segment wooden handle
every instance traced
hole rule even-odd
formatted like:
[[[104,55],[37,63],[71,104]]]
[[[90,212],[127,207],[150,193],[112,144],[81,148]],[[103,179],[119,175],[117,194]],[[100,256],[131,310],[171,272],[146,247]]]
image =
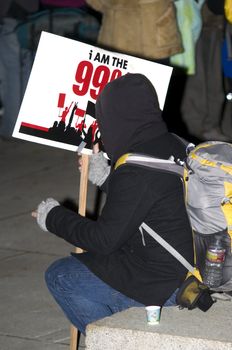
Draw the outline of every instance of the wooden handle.
[[[85,154],[82,154],[82,160],[81,175],[80,180],[79,201],[79,208],[78,213],[83,216],[85,216],[86,212],[87,196],[88,174],[89,160],[89,156]],[[77,350],[78,338],[78,332],[77,328],[72,325],[71,324],[70,337],[70,350]],[[84,251],[80,248],[76,247],[75,250],[76,253],[81,253]]]
[[[78,213],[83,216],[87,215],[86,214],[87,196],[88,174],[89,160],[89,156],[85,154],[83,154],[82,157],[82,161],[81,174],[80,181],[79,200],[79,208]],[[76,253],[81,253],[84,251],[80,248],[76,247],[75,250]]]
[[[71,324],[70,333],[70,350],[77,350],[78,338],[78,332],[77,328],[72,325]]]
[[[80,215],[85,216],[86,212],[87,194],[88,175],[89,160],[89,156],[85,154],[83,154],[82,157],[82,163],[81,174],[80,183],[79,202],[79,211],[78,211]]]

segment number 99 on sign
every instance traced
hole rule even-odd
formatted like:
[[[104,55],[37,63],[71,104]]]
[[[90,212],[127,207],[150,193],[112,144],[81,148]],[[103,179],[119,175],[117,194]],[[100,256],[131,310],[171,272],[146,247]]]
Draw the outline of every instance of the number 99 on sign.
[[[73,91],[76,95],[83,96],[89,92],[92,99],[96,100],[99,94],[106,84],[111,81],[121,76],[122,76],[122,72],[118,69],[111,71],[107,66],[101,65],[94,69],[92,63],[88,61],[81,61],[78,66],[76,71],[75,78],[76,84],[73,84]]]

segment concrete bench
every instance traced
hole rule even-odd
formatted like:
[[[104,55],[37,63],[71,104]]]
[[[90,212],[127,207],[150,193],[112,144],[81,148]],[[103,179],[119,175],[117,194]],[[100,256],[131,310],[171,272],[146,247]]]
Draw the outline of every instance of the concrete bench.
[[[86,350],[154,350],[178,350],[232,350],[232,301],[220,301],[216,303],[205,313],[197,309],[190,311],[176,307],[162,308],[160,325],[147,326],[146,317],[146,313],[144,308],[132,308],[105,318],[89,325],[87,328],[86,345]]]

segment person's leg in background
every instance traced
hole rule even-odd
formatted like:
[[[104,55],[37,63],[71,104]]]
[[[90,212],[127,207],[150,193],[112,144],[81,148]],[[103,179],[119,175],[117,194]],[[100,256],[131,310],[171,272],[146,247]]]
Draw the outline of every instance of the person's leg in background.
[[[0,124],[0,136],[7,137],[11,137],[20,107],[21,97],[20,70],[20,51],[18,39],[15,31],[18,21],[12,18],[4,18],[0,24],[0,66],[1,96],[1,100],[3,108],[3,113]]]
[[[196,73],[187,77],[185,89],[182,101],[181,111],[183,120],[186,124],[189,134],[195,136],[201,140],[210,140],[227,141],[232,138],[223,134],[222,129],[222,123],[224,103],[225,99],[223,81],[223,77],[221,65],[221,49],[223,37],[223,22],[224,20],[222,15],[216,15],[210,12],[206,4],[203,7],[203,26],[200,36],[196,45]]]

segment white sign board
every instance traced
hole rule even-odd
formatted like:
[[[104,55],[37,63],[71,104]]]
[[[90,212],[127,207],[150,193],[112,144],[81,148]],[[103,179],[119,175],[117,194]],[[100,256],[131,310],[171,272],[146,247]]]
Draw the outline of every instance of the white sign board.
[[[100,92],[107,83],[127,73],[142,73],[148,77],[156,89],[161,110],[163,108],[172,71],[172,67],[131,56],[101,49],[97,47],[45,32],[42,32],[34,62],[28,83],[13,133],[13,137],[69,150],[76,151],[81,144],[86,144],[83,153],[91,153],[92,144],[99,136],[98,126],[95,117],[95,102]]]

